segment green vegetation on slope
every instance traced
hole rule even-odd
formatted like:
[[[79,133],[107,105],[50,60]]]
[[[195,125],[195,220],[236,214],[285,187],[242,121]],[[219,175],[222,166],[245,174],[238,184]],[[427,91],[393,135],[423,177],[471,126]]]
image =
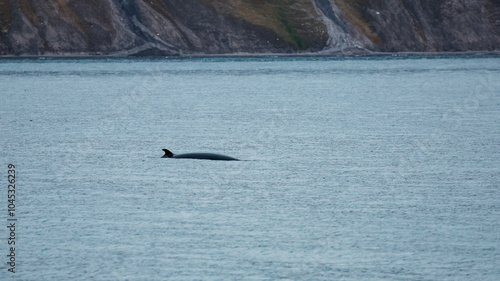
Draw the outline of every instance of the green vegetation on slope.
[[[6,33],[9,31],[10,23],[11,25],[13,19],[11,14],[9,2],[6,0],[2,1],[0,1],[0,33]]]
[[[328,38],[326,27],[317,14],[312,2],[309,0],[219,0],[220,4],[224,5],[233,16],[240,18],[254,25],[260,26],[273,31],[276,35],[295,48],[303,50],[319,42],[326,42]],[[213,3],[213,1],[203,0],[208,5]]]
[[[21,9],[31,23],[32,25],[37,26],[38,24],[38,17],[30,1],[28,0],[17,0],[19,4]]]
[[[369,0],[335,0],[335,2],[340,9],[342,10],[349,20],[351,22],[370,39],[373,43],[377,44],[381,44],[383,40],[374,28],[370,25],[369,21],[366,16],[365,12],[365,8],[370,6]]]

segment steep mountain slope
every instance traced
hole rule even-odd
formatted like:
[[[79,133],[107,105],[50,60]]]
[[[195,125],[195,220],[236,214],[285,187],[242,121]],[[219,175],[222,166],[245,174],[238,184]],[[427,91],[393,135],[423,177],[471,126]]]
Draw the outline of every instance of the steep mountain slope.
[[[500,51],[500,0],[388,0],[380,1],[358,0],[85,0],[2,0],[0,4],[0,55],[158,55],[165,56],[198,54],[269,53],[308,53],[397,52]]]

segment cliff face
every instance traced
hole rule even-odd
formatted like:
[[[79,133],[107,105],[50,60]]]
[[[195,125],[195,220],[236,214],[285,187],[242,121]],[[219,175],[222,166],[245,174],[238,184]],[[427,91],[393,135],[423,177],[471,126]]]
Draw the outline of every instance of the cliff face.
[[[134,55],[159,55],[163,56],[198,54],[258,53],[320,53],[357,52],[500,51],[500,0],[386,0],[382,1],[358,0],[84,0],[0,0],[0,55],[111,55],[125,56]]]
[[[471,1],[467,0],[388,0],[380,1],[358,0],[334,0],[343,21],[351,23],[348,26],[349,34],[370,40],[363,42],[362,47],[370,50],[387,52],[410,51],[424,52],[435,51],[441,52],[452,51],[485,50],[499,50],[500,36],[499,22],[500,18],[500,0]]]

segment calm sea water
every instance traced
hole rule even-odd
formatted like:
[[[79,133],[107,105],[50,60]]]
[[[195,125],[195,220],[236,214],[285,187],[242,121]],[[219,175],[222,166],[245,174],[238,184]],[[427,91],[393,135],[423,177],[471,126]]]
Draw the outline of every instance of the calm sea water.
[[[0,280],[496,280],[500,279],[500,63],[499,57],[381,58],[313,58],[114,60],[0,60],[0,152],[3,177],[0,198]],[[7,164],[16,165],[16,274],[8,273]],[[246,161],[234,162],[161,158],[165,147],[176,153],[207,152],[226,154]]]

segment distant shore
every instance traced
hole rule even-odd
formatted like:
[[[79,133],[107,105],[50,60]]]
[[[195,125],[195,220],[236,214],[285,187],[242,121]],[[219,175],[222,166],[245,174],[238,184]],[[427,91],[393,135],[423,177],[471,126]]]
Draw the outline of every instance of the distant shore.
[[[227,58],[231,57],[244,58],[286,57],[373,57],[406,56],[410,57],[415,56],[427,56],[431,57],[436,56],[496,56],[500,55],[500,51],[476,51],[454,52],[378,52],[358,51],[354,52],[350,51],[344,52],[335,52],[323,51],[325,52],[305,53],[235,53],[215,54],[197,53],[177,55],[151,56],[134,55],[134,54],[129,55],[117,54],[61,54],[29,55],[4,55],[0,56],[0,59],[74,59],[98,59],[121,58],[125,59],[144,58],[173,58],[177,59],[190,58]]]

